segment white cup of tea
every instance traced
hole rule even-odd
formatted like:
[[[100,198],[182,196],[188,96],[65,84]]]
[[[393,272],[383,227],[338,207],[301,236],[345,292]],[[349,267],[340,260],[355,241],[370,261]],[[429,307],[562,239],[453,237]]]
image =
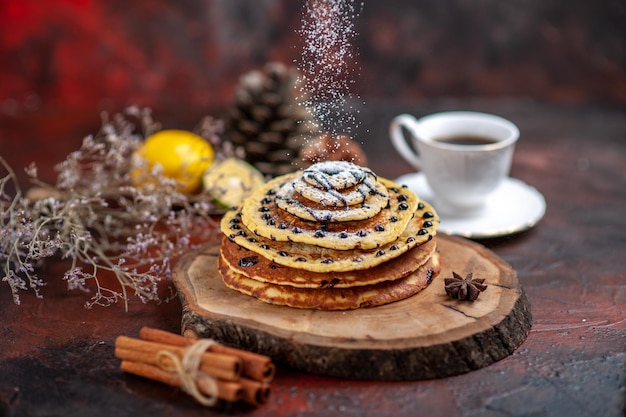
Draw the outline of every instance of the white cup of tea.
[[[465,210],[469,213],[482,207],[487,198],[509,174],[515,145],[519,137],[519,129],[511,121],[495,115],[485,113],[464,111],[452,111],[432,114],[418,119],[408,114],[397,115],[392,121],[390,127],[391,142],[402,157],[417,170],[423,172],[439,207],[451,211]]]

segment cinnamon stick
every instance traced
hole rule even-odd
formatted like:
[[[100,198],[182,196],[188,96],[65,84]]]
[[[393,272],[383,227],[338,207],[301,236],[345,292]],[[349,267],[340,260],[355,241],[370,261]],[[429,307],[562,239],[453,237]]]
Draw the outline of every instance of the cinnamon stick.
[[[120,336],[115,340],[116,356],[121,359],[126,359],[156,365],[158,352],[163,351],[169,351],[177,356],[180,360],[184,354],[184,348],[161,343],[131,338],[124,336]],[[200,370],[205,373],[227,381],[235,381],[240,379],[243,367],[243,362],[239,357],[213,352],[206,352],[202,354]]]
[[[275,367],[270,358],[266,356],[243,350],[216,344],[211,346],[208,351],[212,353],[217,353],[236,356],[242,360],[243,365],[242,374],[254,380],[266,382],[270,382],[273,378],[275,374]],[[162,330],[146,327],[140,329],[140,338],[144,340],[181,347],[188,346],[194,343],[196,340]]]
[[[167,384],[168,385],[180,388],[181,384],[180,378],[176,374],[168,372],[158,367],[144,363],[126,360],[122,360],[121,369],[125,372]],[[242,384],[230,381],[223,381],[218,379],[216,382],[217,388],[217,398],[231,402],[235,402],[244,399]],[[200,381],[197,388],[205,395],[213,395],[209,388]]]
[[[135,362],[139,362],[155,366],[162,364],[166,366],[173,366],[173,363],[171,359],[165,356],[159,359],[157,353],[151,353],[121,348],[115,348],[115,356],[120,359]],[[204,364],[199,368],[202,372],[211,376],[227,381],[237,381],[240,379],[238,376],[226,371],[213,367],[208,364]],[[180,358],[178,354],[171,350],[168,350],[171,352]]]
[[[242,395],[242,399],[247,402],[253,405],[260,405],[265,404],[268,400],[270,393],[270,388],[269,383],[265,382],[257,381],[246,378],[241,378],[240,382],[243,391]]]

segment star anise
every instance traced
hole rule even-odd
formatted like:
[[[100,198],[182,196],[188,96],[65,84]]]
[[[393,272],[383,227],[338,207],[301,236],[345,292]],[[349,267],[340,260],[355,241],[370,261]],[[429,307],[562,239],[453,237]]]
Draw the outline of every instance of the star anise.
[[[452,272],[453,278],[444,278],[445,290],[448,296],[462,300],[467,300],[472,301],[476,300],[481,292],[487,290],[487,285],[483,284],[485,280],[484,278],[479,278],[473,279],[473,273],[471,272],[464,278],[455,272]]]

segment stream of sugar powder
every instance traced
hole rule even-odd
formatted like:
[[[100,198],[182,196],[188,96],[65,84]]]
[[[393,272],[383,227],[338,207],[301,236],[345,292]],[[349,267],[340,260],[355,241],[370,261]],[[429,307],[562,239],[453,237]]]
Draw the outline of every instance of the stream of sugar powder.
[[[353,40],[356,36],[355,20],[364,4],[359,3],[357,8],[354,0],[307,0],[299,33],[303,37],[304,45],[298,67],[301,74],[300,91],[303,103],[315,114],[322,131],[331,133],[333,137],[343,133],[351,136],[358,125],[357,115],[359,111],[355,106],[360,99],[351,89],[359,72]]]

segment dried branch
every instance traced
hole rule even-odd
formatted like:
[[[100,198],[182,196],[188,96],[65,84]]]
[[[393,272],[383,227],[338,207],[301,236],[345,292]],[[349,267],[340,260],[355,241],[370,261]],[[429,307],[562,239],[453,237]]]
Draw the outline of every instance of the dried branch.
[[[129,173],[130,156],[146,136],[161,128],[152,119],[149,109],[132,108],[109,120],[104,114],[101,131],[95,136],[86,137],[80,149],[70,154],[57,168],[59,172],[56,185],[46,184],[38,178],[36,167],[32,164],[26,171],[35,187],[25,197],[10,166],[0,156],[0,165],[7,173],[0,181],[0,276],[9,286],[16,304],[20,303],[20,291],[33,290],[38,298],[45,283],[35,272],[45,259],[55,257],[70,260],[70,267],[63,277],[69,289],[93,292],[85,307],[97,305],[107,306],[122,301],[127,309],[130,294],[145,302],[159,300],[158,289],[160,281],[171,277],[171,264],[177,256],[193,247],[192,238],[200,242],[217,237],[217,224],[208,214],[215,209],[208,199],[192,198],[176,191],[176,182],[160,174],[158,166],[151,173],[158,185],[145,191],[131,185]],[[114,275],[120,288],[108,288],[99,277],[104,272]],[[205,126],[204,134],[215,138],[219,135]],[[9,183],[16,189],[14,197],[8,193]],[[139,122],[140,132],[132,122],[133,118]]]

